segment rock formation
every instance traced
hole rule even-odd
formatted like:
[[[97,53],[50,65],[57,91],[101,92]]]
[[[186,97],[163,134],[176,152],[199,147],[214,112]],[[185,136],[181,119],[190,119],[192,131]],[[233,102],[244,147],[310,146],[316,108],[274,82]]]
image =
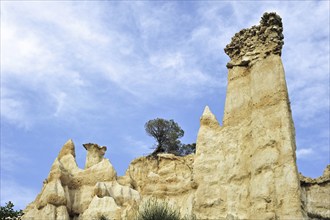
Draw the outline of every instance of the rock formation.
[[[227,68],[231,68],[235,66],[250,66],[258,61],[263,59],[272,54],[281,56],[281,50],[284,43],[283,41],[284,37],[282,33],[283,29],[281,18],[275,13],[265,13],[261,19],[260,25],[252,27],[248,29],[244,29],[237,33],[235,35],[232,39],[231,43],[227,45],[224,50],[227,55],[231,58],[231,61],[227,64]]]
[[[172,154],[158,154],[157,159],[143,157],[133,160],[126,172],[126,175],[118,180],[121,184],[130,186],[139,192],[143,201],[145,201],[152,197],[155,197],[167,201],[172,207],[178,207],[180,212],[183,214],[188,214],[192,213],[193,193],[197,186],[193,179],[192,173],[194,158],[193,154],[185,157],[179,157]]]
[[[96,144],[90,143],[82,145],[84,146],[84,147],[87,151],[87,155],[86,160],[85,169],[87,169],[92,166],[102,161],[105,153],[107,149],[105,146],[101,147],[100,147]]]
[[[264,13],[260,25],[241,31],[232,38],[232,42],[226,46],[225,51],[231,59],[228,65],[228,83],[223,122],[223,127],[219,126],[215,118],[209,110],[205,111],[201,121],[201,126],[197,140],[197,149],[194,166],[194,177],[199,186],[196,192],[194,207],[197,217],[203,219],[217,216],[222,218],[255,219],[302,219],[305,215],[301,207],[299,176],[297,171],[295,153],[295,136],[283,66],[280,57],[283,37],[281,18],[275,13]],[[206,117],[208,123],[204,122]]]
[[[37,197],[24,211],[25,213],[22,219],[42,219],[67,220],[74,219],[84,220],[97,219],[102,215],[106,216],[111,219],[132,218],[140,199],[139,193],[130,187],[119,184],[116,179],[117,177],[115,170],[108,159],[102,158],[107,147],[100,147],[96,144],[85,144],[84,146],[88,152],[86,162],[86,168],[83,170],[78,168],[75,158],[75,148],[73,143],[70,139],[63,147],[53,164],[49,175],[45,181],[41,192]]]
[[[36,219],[73,220],[96,219],[103,215],[110,219],[133,219],[140,204],[150,198],[162,199],[180,210],[182,216],[194,214],[199,219],[330,219],[330,166],[328,166],[323,176],[317,179],[312,179],[301,176],[297,173],[295,135],[281,55],[281,49],[283,45],[282,25],[281,18],[275,13],[265,13],[259,25],[241,31],[234,36],[231,43],[226,46],[225,51],[231,59],[227,65],[228,71],[228,81],[226,101],[222,126],[207,106],[202,115],[197,139],[196,154],[180,157],[169,154],[158,154],[157,158],[151,157],[143,157],[133,160],[123,177],[118,177],[109,160],[103,158],[107,147],[100,147],[96,144],[84,144],[87,154],[85,169],[79,169],[75,160],[75,148],[71,139],[66,143],[55,160],[41,192],[33,202],[25,209],[23,219]]]
[[[330,219],[330,165],[328,165],[324,171],[323,175],[319,178],[313,179],[305,177],[300,174],[301,185],[302,191],[302,200],[304,204],[305,209],[309,218],[312,219]]]

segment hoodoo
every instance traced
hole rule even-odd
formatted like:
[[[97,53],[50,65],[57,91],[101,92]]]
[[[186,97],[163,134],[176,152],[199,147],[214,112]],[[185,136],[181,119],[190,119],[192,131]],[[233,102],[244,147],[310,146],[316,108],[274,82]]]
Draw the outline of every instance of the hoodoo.
[[[206,127],[202,124],[197,138],[197,151],[194,166],[194,176],[199,186],[196,192],[194,205],[197,217],[203,219],[216,217],[246,219],[302,219],[305,215],[301,207],[300,183],[296,165],[295,147],[295,133],[292,119],[283,67],[280,56],[283,43],[282,26],[281,18],[275,13],[265,13],[262,18],[260,24],[249,29],[242,30],[233,37],[231,43],[226,46],[225,51],[231,59],[227,65],[228,69],[228,80],[227,93],[222,127],[217,129]]]
[[[194,216],[199,219],[330,219],[330,164],[326,169],[323,176],[316,179],[304,177],[297,172],[295,134],[283,65],[281,59],[281,51],[283,44],[283,30],[281,18],[275,13],[265,13],[261,19],[260,25],[239,31],[226,47],[224,52],[232,59],[228,63],[228,83],[226,100],[222,126],[207,106],[202,115],[196,144],[196,154],[181,157],[170,154],[159,154],[155,157],[141,157],[132,161],[124,176],[118,177],[109,160],[103,157],[107,147],[101,147],[96,144],[84,144],[87,154],[85,169],[78,168],[75,158],[75,147],[71,139],[65,144],[53,164],[49,174],[39,195],[24,211],[23,219],[83,220],[97,219],[103,216],[109,219],[134,219],[138,207],[145,201],[151,198],[164,200],[179,210],[182,216]]]

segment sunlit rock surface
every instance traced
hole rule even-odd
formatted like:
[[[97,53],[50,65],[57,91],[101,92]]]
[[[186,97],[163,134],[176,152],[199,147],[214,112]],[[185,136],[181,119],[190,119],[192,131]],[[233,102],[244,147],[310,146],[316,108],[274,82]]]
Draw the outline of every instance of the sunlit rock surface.
[[[316,179],[304,177],[297,172],[295,134],[283,65],[280,57],[283,44],[283,28],[281,19],[276,13],[265,13],[261,19],[260,24],[238,32],[224,50],[231,60],[227,65],[228,71],[228,82],[225,109],[221,124],[207,106],[200,119],[200,127],[196,143],[196,154],[180,157],[169,154],[159,154],[155,157],[141,157],[132,161],[124,176],[118,177],[110,161],[103,157],[106,149],[95,144],[85,144],[84,147],[87,151],[85,169],[78,168],[75,158],[75,148],[71,139],[66,143],[55,160],[39,195],[24,211],[23,219],[80,220],[98,219],[102,216],[112,219],[134,219],[139,205],[151,198],[157,198],[166,201],[181,212],[182,217],[195,215],[199,219],[330,219],[330,166],[325,170],[324,175]]]
[[[75,158],[75,148],[73,143],[70,139],[63,147],[53,164],[48,178],[44,181],[44,185],[40,193],[35,200],[25,209],[23,219],[45,219],[68,220],[73,219],[78,220],[84,220],[97,219],[103,215],[112,219],[131,218],[140,200],[140,196],[137,190],[118,184],[116,172],[108,159],[103,158],[104,152],[100,155],[97,151],[104,151],[107,149],[96,144],[88,144],[89,147],[83,146],[88,150],[94,151],[92,153],[88,152],[87,155],[86,168],[83,170],[78,168]],[[97,154],[96,158],[93,153]]]

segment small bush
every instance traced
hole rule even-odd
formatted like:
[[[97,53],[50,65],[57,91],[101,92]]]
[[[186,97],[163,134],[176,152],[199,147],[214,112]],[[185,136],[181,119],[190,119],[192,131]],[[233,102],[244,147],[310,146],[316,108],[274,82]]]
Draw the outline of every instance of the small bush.
[[[137,220],[180,220],[180,212],[177,211],[171,207],[169,207],[167,203],[163,202],[160,202],[155,199],[151,199],[146,202],[139,211],[138,213]]]

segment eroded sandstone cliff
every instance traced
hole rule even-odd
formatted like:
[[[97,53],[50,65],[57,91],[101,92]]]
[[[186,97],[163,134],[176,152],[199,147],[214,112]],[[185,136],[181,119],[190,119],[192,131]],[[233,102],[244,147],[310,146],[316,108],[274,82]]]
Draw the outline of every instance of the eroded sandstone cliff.
[[[178,208],[182,215],[189,215],[194,211],[192,211],[194,192],[197,186],[193,179],[193,170],[194,155],[190,155],[183,157],[174,156],[173,154],[158,154],[158,158],[145,157],[138,158],[132,161],[124,177],[122,177],[117,181],[125,185],[130,186],[139,192],[144,202],[150,198],[158,198],[167,201],[172,206]]]
[[[156,198],[164,200],[180,211],[182,215],[195,216],[200,219],[330,219],[330,166],[328,166],[322,177],[315,179],[298,176],[295,151],[295,134],[281,56],[281,51],[283,44],[283,30],[281,18],[275,13],[264,13],[259,25],[241,31],[235,35],[224,50],[232,60],[227,64],[228,72],[228,86],[222,126],[207,106],[204,111],[200,120],[200,127],[197,139],[196,154],[180,157],[169,154],[159,154],[155,157],[141,157],[132,161],[124,176],[118,177],[109,160],[103,157],[106,149],[95,144],[84,144],[87,154],[85,169],[78,168],[75,159],[75,147],[70,139],[63,147],[55,161],[40,193],[35,200],[25,209],[23,219],[36,219],[73,220],[96,219],[103,215],[110,219],[134,219],[135,212],[142,203],[150,198]]]
[[[199,186],[196,191],[194,210],[198,218],[204,219],[216,216],[223,218],[252,219],[301,219],[305,217],[305,213],[301,208],[301,194],[295,154],[295,135],[283,67],[280,56],[283,43],[282,26],[281,18],[276,13],[264,13],[259,26],[255,26],[249,29],[244,29],[234,36],[225,49],[231,60],[228,64],[228,83],[223,122],[223,127],[219,126],[214,116],[207,110],[207,117],[212,119],[213,123],[203,123],[204,115],[202,117],[202,121],[197,140],[197,149],[194,166],[194,177]]]
[[[53,164],[49,175],[45,181],[41,192],[37,197],[24,211],[24,215],[22,219],[33,219],[38,220],[42,219],[57,220],[68,220],[73,219],[86,220],[97,219],[103,215],[111,219],[131,219],[140,200],[140,196],[138,192],[130,187],[121,185],[117,181],[117,176],[113,167],[108,159],[103,158],[105,147],[100,147],[96,144],[87,144],[84,146],[88,152],[86,160],[86,168],[83,170],[78,168],[75,158],[75,148],[73,143],[70,139],[63,147]]]
[[[314,179],[310,178],[300,175],[301,186],[302,190],[302,200],[304,204],[305,209],[309,218],[312,219],[325,219],[330,220],[330,165],[328,165],[324,171],[322,176]]]

